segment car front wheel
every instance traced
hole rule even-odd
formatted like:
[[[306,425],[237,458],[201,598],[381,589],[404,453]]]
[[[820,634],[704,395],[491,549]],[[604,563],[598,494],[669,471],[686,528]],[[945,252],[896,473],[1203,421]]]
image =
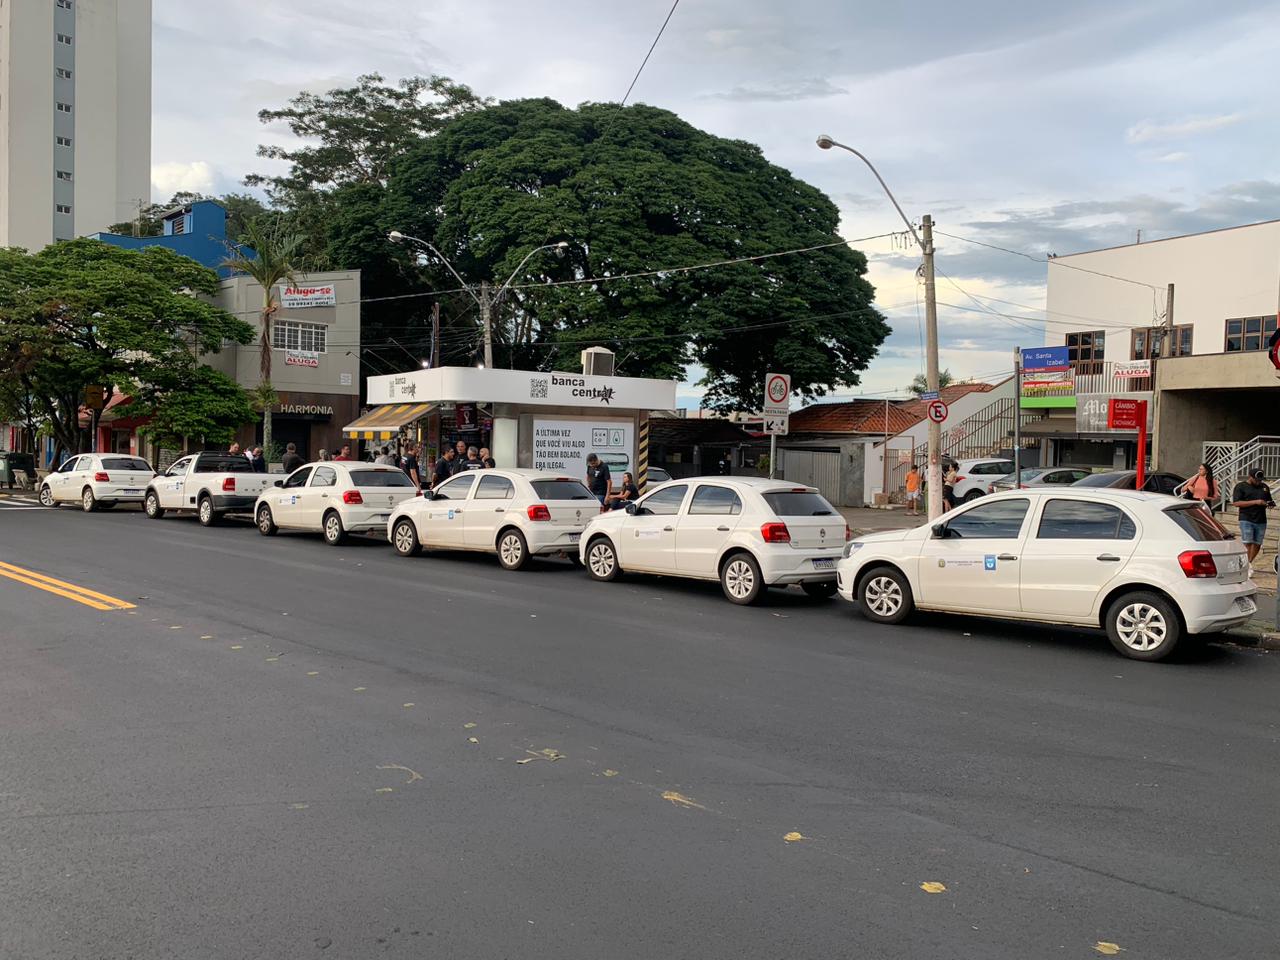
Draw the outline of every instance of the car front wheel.
[[[50,488],[47,484],[40,487],[39,498],[40,503],[45,507],[56,508],[58,505],[54,499]]]
[[[527,543],[522,533],[514,529],[508,529],[500,535],[497,545],[498,559],[505,570],[518,570],[524,565],[528,557]]]
[[[878,567],[869,571],[860,579],[856,594],[863,615],[873,622],[891,624],[901,623],[913,610],[913,601],[909,583],[901,572],[891,567]]]
[[[1161,661],[1173,653],[1181,638],[1182,626],[1176,610],[1166,599],[1152,592],[1136,591],[1121,596],[1111,604],[1106,617],[1106,630],[1113,646],[1120,654],[1133,659],[1148,661]]]
[[[601,581],[611,581],[617,578],[621,572],[614,545],[605,537],[599,537],[589,544],[586,556],[586,564],[589,575],[594,579]]]
[[[258,511],[256,520],[259,531],[263,536],[272,536],[276,534],[278,530],[277,526],[274,522],[271,510],[267,504],[263,504]]]
[[[748,554],[740,553],[731,556],[722,565],[720,578],[724,595],[735,604],[747,605],[755,602],[761,594],[765,587],[759,566],[755,559]]]
[[[153,519],[158,519],[164,516],[164,511],[159,502],[157,494],[153,491],[149,491],[144,498],[144,511],[147,517]]]
[[[402,556],[408,557],[417,555],[420,551],[420,544],[414,523],[409,518],[403,518],[396,523],[392,533],[392,543],[397,553]]]

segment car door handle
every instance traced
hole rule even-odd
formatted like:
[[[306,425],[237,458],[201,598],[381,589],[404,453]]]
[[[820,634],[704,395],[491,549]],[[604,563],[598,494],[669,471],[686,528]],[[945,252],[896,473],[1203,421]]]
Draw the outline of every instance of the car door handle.
[[[1104,553],[1097,556],[1097,561],[1118,562],[1122,559],[1118,556]]]
[[[732,529],[728,526],[721,525],[716,528],[718,532],[728,532]]]
[[[667,532],[671,532],[674,528],[671,526],[664,526],[663,531]]]
[[[1006,553],[998,555],[997,559],[1003,561],[1015,561],[1019,558],[1015,555]]]
[[[504,508],[498,507],[500,508],[495,508],[494,512],[497,513],[503,513],[505,512],[505,508]]]

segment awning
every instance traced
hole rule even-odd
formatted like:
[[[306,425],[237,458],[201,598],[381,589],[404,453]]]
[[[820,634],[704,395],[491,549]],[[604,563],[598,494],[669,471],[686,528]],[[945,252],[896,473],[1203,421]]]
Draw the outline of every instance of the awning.
[[[391,440],[401,428],[424,416],[438,405],[430,403],[415,403],[413,404],[390,404],[377,407],[343,428],[343,434],[354,439],[373,440]]]

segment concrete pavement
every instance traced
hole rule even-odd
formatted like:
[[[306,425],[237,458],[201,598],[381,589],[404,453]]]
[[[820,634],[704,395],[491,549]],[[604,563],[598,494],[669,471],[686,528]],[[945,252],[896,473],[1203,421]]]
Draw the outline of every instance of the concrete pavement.
[[[926,618],[897,629],[871,626],[842,602],[814,603],[796,591],[773,592],[760,608],[731,607],[714,586],[636,576],[601,585],[559,562],[508,575],[489,558],[439,555],[404,561],[373,541],[330,549],[317,538],[285,534],[266,540],[245,524],[205,530],[187,518],[150,521],[130,510],[91,515],[63,510],[0,512],[5,561],[136,604],[134,610],[104,611],[0,577],[0,770],[0,957],[429,957],[1088,957],[1110,942],[1135,958],[1263,957],[1280,934],[1269,891],[1280,839],[1269,826],[1280,663],[1264,652],[1217,645],[1183,663],[1150,666],[1118,659],[1100,635],[955,618]]]

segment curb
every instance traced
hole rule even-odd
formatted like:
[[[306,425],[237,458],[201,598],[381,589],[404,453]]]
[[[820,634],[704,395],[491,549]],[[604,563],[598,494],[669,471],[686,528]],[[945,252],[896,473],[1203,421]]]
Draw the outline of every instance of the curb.
[[[1251,647],[1271,651],[1280,651],[1280,633],[1270,631],[1261,633],[1241,632],[1228,632],[1223,636],[1231,642],[1243,646]]]

